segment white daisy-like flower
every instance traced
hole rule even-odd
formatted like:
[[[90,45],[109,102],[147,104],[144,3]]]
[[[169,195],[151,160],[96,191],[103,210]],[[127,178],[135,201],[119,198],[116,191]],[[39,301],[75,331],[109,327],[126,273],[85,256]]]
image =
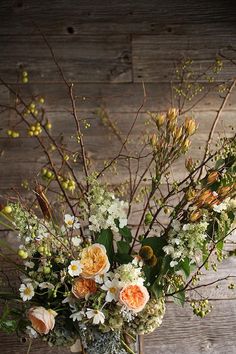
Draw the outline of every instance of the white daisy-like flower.
[[[74,260],[73,262],[72,260],[68,268],[68,272],[72,277],[77,276],[79,276],[80,275],[82,271],[82,267],[79,261]]]
[[[32,327],[28,326],[26,328],[26,333],[30,338],[34,339],[38,337],[38,334]]]
[[[68,215],[70,214],[65,214],[64,221],[67,227],[70,228],[75,229],[79,229],[80,227],[80,223],[78,222],[78,218],[74,216]]]
[[[93,319],[93,324],[97,325],[97,324],[101,323],[102,325],[105,321],[105,315],[101,311],[93,309],[89,309],[86,311],[86,315],[88,319]]]
[[[84,311],[79,311],[72,313],[70,316],[70,318],[74,321],[82,321],[82,317],[83,318],[85,314]]]
[[[72,237],[71,240],[72,244],[76,247],[78,247],[81,243],[82,241],[80,237]]]
[[[23,301],[31,300],[33,297],[35,293],[34,294],[34,289],[32,284],[30,283],[26,283],[28,284],[21,284],[20,288],[19,288],[21,299],[22,297]]]
[[[113,281],[107,280],[101,288],[102,290],[107,291],[106,297],[105,300],[106,302],[117,301],[118,299],[119,292],[120,288],[120,282],[116,279],[111,280]]]

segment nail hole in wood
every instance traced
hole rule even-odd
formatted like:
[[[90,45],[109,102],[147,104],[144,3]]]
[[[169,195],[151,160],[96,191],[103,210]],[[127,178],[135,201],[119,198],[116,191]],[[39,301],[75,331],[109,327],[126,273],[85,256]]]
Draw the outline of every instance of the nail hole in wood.
[[[74,34],[75,31],[73,27],[72,26],[68,26],[70,27],[67,27],[67,32],[70,34]]]
[[[18,8],[22,8],[23,6],[23,1],[22,0],[18,0],[17,2],[16,0],[16,7]]]

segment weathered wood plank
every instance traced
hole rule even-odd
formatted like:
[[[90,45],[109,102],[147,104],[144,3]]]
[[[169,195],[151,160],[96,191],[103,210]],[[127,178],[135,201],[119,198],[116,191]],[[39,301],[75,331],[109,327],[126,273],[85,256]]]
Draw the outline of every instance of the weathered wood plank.
[[[131,48],[130,37],[127,35],[108,36],[94,35],[82,36],[70,37],[65,41],[64,37],[56,36],[50,39],[50,43],[60,64],[64,71],[66,78],[69,80],[81,82],[131,82]],[[54,82],[63,81],[47,47],[42,37],[38,36],[34,37],[24,36],[2,36],[0,40],[0,50],[2,54],[0,62],[0,75],[6,80],[10,82],[17,82],[19,69],[28,70],[30,73],[30,80],[33,82]]]
[[[124,3],[122,0],[116,1],[108,1],[98,2],[95,6],[93,1],[83,1],[75,2],[72,0],[66,2],[59,0],[54,1],[52,4],[47,3],[47,9],[43,2],[38,2],[35,0],[19,0],[10,2],[6,1],[1,1],[0,14],[0,33],[18,35],[23,34],[27,35],[37,34],[37,30],[34,24],[35,22],[46,35],[62,34],[68,35],[86,33],[159,33],[163,34],[171,32],[178,34],[186,31],[191,31],[190,33],[201,31],[207,35],[213,31],[215,33],[220,33],[224,32],[228,29],[230,33],[234,30],[235,18],[235,12],[231,5],[230,0],[228,0],[223,3],[221,1],[215,2],[213,7],[210,2],[200,0],[197,4],[192,0],[188,2],[188,6],[177,1],[174,2],[169,0],[164,3],[159,0],[155,0],[147,5],[141,0],[134,2],[130,0]],[[209,28],[213,28],[210,32]]]
[[[236,46],[235,37],[221,36],[220,33],[214,41],[205,36],[186,35],[178,36],[172,35],[166,36],[150,35],[152,36],[142,35],[133,36],[132,44],[133,52],[133,62],[134,82],[163,82],[171,80],[175,82],[177,80],[173,73],[173,62],[177,62],[182,58],[189,58],[193,60],[192,70],[195,74],[207,71],[220,51],[226,51],[229,46]],[[216,75],[218,81],[224,81],[235,76],[235,66],[230,62],[224,62],[224,69]],[[201,82],[208,82],[208,77],[214,75],[211,69],[206,76],[201,76],[198,81]],[[230,57],[235,58],[235,52],[230,52]]]
[[[110,83],[77,83],[73,86],[79,112],[96,111],[100,106],[104,106],[108,111],[113,113],[118,112],[137,112],[143,101],[143,87],[141,83],[132,84],[130,83],[122,84]],[[42,96],[46,99],[44,106],[47,111],[67,111],[71,108],[71,104],[66,86],[63,84],[30,84],[24,85],[19,85],[19,89],[24,99],[28,102],[35,96]],[[146,99],[142,111],[153,110],[165,110],[172,105],[176,106],[176,99],[171,103],[171,87],[170,83],[145,83]],[[198,95],[191,101],[186,103],[186,108],[190,108],[202,97],[203,97],[194,109],[200,111],[216,111],[219,107],[225,93],[219,93],[218,83],[212,84],[205,84],[202,93]],[[236,90],[233,91],[224,110],[236,110]],[[5,100],[2,100],[0,96],[0,104],[5,103]],[[15,101],[12,95],[11,104]],[[12,87],[16,90],[16,85]],[[204,97],[208,91],[207,97]]]
[[[213,311],[204,319],[198,319],[193,315],[191,310],[187,308],[181,309],[172,304],[167,305],[167,312],[163,322],[162,326],[153,333],[144,337],[145,343],[145,354],[150,354],[154,353],[163,354],[187,354],[191,353],[196,354],[206,353],[213,354],[234,354],[236,351],[235,339],[234,332],[236,328],[235,318],[236,318],[236,300],[227,301],[216,301],[213,303],[214,307]]]
[[[94,111],[82,113],[80,117],[81,123],[81,128],[86,139],[89,141],[91,137],[95,139],[105,139],[105,143],[109,143],[111,139],[116,143],[111,131],[102,121],[102,117],[103,111]],[[74,119],[70,113],[62,112],[49,112],[46,116],[52,124],[52,128],[51,132],[53,136],[57,136],[62,133],[66,140],[75,133],[75,126]],[[136,117],[136,112],[129,112],[115,113],[107,111],[107,113],[110,121],[120,134],[123,139],[131,127]],[[211,127],[216,116],[216,113],[211,111],[205,111],[201,112],[197,111],[192,111],[183,116],[190,116],[194,117],[198,125],[197,133],[192,138],[193,143],[197,142],[199,134],[208,134]],[[236,129],[236,111],[225,111],[220,118],[216,127],[215,131],[216,135],[233,132],[232,128]],[[140,113],[132,132],[131,138],[133,136],[137,137],[149,132],[152,133],[154,129],[154,125],[148,125],[147,121],[151,119],[148,113]],[[20,120],[17,116],[11,115],[9,119],[9,125],[12,129],[16,123]],[[17,129],[22,132],[22,137],[28,137],[26,124],[22,123]],[[28,117],[28,121],[33,124],[34,120]],[[179,124],[183,121],[184,117],[179,118]],[[86,122],[91,125],[86,129]],[[6,130],[8,127],[6,124],[5,126]]]

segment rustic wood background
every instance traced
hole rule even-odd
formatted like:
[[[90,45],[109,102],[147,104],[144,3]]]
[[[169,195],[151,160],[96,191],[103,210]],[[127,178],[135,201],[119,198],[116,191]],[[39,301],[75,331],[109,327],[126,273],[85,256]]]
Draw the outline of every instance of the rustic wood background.
[[[46,97],[46,108],[54,126],[55,132],[62,131],[69,136],[72,132],[71,126],[66,123],[69,101],[65,92],[65,88],[37,27],[46,35],[67,77],[74,82],[80,113],[85,118],[91,118],[92,125],[88,132],[88,145],[91,156],[95,159],[102,159],[117,151],[119,147],[116,142],[109,140],[107,132],[97,117],[97,107],[105,107],[113,120],[117,122],[123,132],[127,130],[142,101],[143,91],[142,82],[146,83],[147,101],[142,111],[136,132],[137,136],[141,129],[146,110],[166,109],[170,101],[170,82],[173,78],[173,66],[182,57],[194,58],[196,70],[204,70],[214,59],[220,50],[228,51],[230,46],[236,47],[236,4],[229,0],[164,0],[135,0],[102,0],[51,0],[0,0],[0,76],[12,84],[17,83],[17,71],[24,67],[30,74],[30,84],[21,86],[25,94],[38,93]],[[162,327],[152,334],[145,337],[145,354],[198,354],[202,353],[217,354],[236,354],[236,291],[229,290],[226,281],[218,288],[212,286],[207,293],[214,307],[213,312],[203,320],[197,319],[187,305],[182,309],[169,302]],[[14,115],[3,112],[0,116],[0,194],[8,193],[10,187],[20,187],[22,180],[31,176],[38,170],[43,161],[31,139],[25,135],[18,139],[9,141],[5,133],[6,127],[14,121]],[[194,142],[192,156],[196,158],[201,154],[199,149],[207,138],[207,132],[223,99],[214,91],[200,103],[193,113],[202,125]],[[228,133],[236,124],[236,92],[234,91],[227,105],[215,135],[216,140],[220,132]],[[5,354],[27,353],[27,344],[22,344],[14,336],[0,335],[0,353]],[[217,78],[219,83],[235,76],[236,69],[235,62],[236,52],[230,52],[232,62],[226,62],[223,70]],[[236,275],[236,261],[230,258],[220,266],[218,277],[229,275]],[[51,349],[40,342],[33,346],[33,353],[69,353],[68,350]],[[7,89],[0,86],[0,102],[9,104],[13,100]],[[175,177],[181,177],[182,171],[177,165],[174,171]],[[214,276],[209,274],[204,277],[205,282],[211,281]]]

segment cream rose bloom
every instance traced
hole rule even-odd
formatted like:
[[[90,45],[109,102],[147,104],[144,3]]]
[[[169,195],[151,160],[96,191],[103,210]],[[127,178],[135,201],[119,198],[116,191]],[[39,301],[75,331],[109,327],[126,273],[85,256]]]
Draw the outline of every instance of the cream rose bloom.
[[[103,245],[96,243],[84,249],[83,250],[81,256],[80,262],[82,267],[82,271],[81,276],[85,278],[92,278],[98,275],[106,274],[105,273],[109,271],[110,265],[109,260],[107,256],[106,249]]]
[[[148,301],[150,296],[149,295],[148,290],[142,285],[136,285],[138,284],[132,285],[133,284],[125,286],[120,292],[119,297],[119,302],[127,308],[127,309],[137,313],[143,310]]]
[[[28,318],[31,322],[32,326],[36,332],[37,331],[40,334],[48,334],[50,330],[54,329],[55,322],[55,318],[57,314],[56,312],[52,310],[48,310],[43,307],[39,306],[41,307],[31,307],[28,313]]]

